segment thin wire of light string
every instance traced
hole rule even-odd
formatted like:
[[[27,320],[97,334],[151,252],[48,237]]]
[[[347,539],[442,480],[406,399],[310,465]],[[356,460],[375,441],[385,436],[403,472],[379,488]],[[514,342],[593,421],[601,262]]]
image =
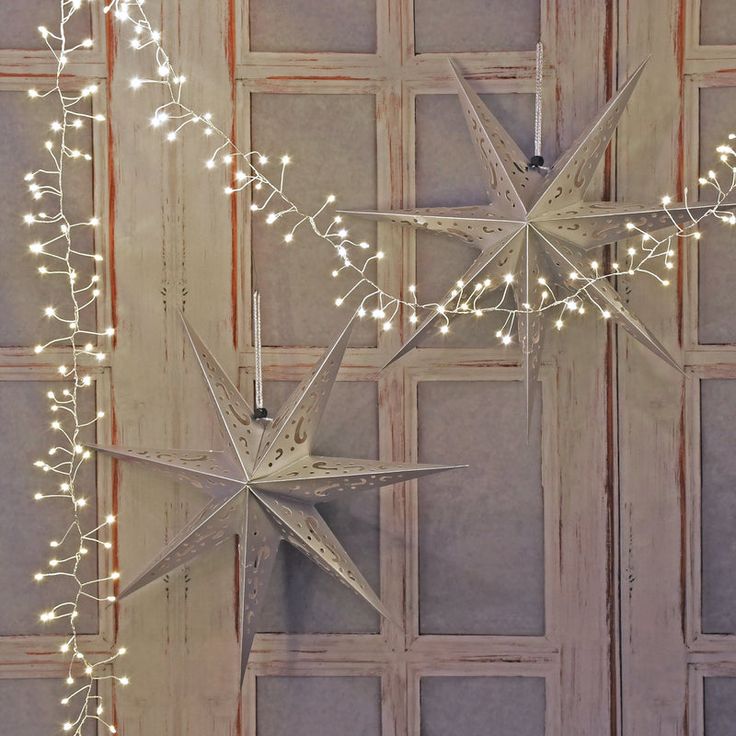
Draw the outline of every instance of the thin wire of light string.
[[[404,306],[411,322],[416,324],[419,312],[431,313],[444,319],[442,331],[447,332],[450,315],[499,313],[505,320],[503,328],[496,333],[507,344],[509,327],[520,313],[560,311],[556,326],[562,325],[561,316],[572,310],[581,316],[586,310],[576,308],[581,301],[589,302],[605,317],[611,316],[588,291],[596,282],[616,276],[644,274],[666,286],[670,281],[656,271],[661,263],[667,269],[673,268],[673,238],[699,238],[698,224],[708,213],[696,218],[691,212],[691,223],[683,227],[669,214],[676,234],[660,239],[632,225],[631,237],[640,237],[639,248],[628,248],[626,262],[613,264],[612,271],[603,270],[597,261],[590,261],[590,274],[575,274],[577,287],[566,285],[563,293],[546,285],[545,297],[537,303],[518,308],[509,301],[510,282],[494,283],[488,279],[470,284],[458,282],[444,302],[419,303],[415,285],[407,286],[408,298],[387,292],[366,274],[369,267],[385,256],[381,250],[374,250],[370,243],[352,241],[340,215],[333,215],[330,210],[336,199],[331,193],[316,211],[307,214],[289,197],[285,189],[285,172],[292,159],[283,155],[278,173],[270,178],[263,172],[269,157],[257,151],[244,151],[213,121],[211,113],[199,113],[182,101],[182,93],[186,78],[175,71],[161,41],[161,33],[153,28],[143,8],[144,0],[113,0],[104,8],[108,12],[113,10],[119,21],[132,24],[134,32],[130,45],[137,50],[152,49],[157,74],[155,78],[133,77],[130,86],[137,90],[148,84],[161,85],[169,94],[169,100],[155,109],[151,122],[154,128],[167,127],[167,140],[177,141],[182,130],[192,125],[200,126],[205,136],[214,138],[217,143],[205,164],[211,170],[220,162],[232,171],[232,182],[224,190],[230,196],[248,189],[253,200],[250,206],[253,215],[270,209],[264,221],[270,226],[288,217],[283,238],[285,244],[292,247],[301,228],[306,227],[335,250],[340,265],[331,272],[334,278],[350,273],[354,279],[334,301],[338,307],[351,297],[364,291],[357,312],[361,318],[369,314],[388,331]],[[736,184],[733,178],[727,189],[730,193]]]
[[[539,41],[536,46],[535,88],[535,106],[534,129],[534,155],[539,158],[542,153],[542,113],[543,74],[544,52],[542,41]]]
[[[98,595],[101,588],[112,589],[119,576],[116,570],[101,576],[84,576],[83,561],[91,552],[95,557],[100,548],[110,555],[103,568],[111,568],[114,515],[109,515],[90,526],[84,514],[88,505],[79,471],[92,455],[84,446],[82,435],[99,422],[105,412],[88,413],[82,408],[84,391],[94,396],[93,374],[86,366],[90,360],[101,362],[107,357],[98,345],[114,333],[111,327],[101,331],[85,327],[101,292],[99,265],[103,257],[79,242],[78,234],[97,228],[101,221],[93,214],[86,220],[74,220],[69,213],[75,192],[67,193],[65,183],[69,166],[90,164],[93,152],[81,150],[72,144],[73,134],[89,123],[104,122],[104,115],[87,112],[87,106],[99,88],[92,83],[77,91],[65,79],[65,68],[78,52],[94,47],[92,38],[73,43],[67,39],[67,25],[82,5],[81,0],[59,0],[59,26],[53,32],[43,25],[38,29],[56,63],[54,85],[47,90],[28,89],[30,99],[56,99],[59,118],[48,125],[54,136],[43,144],[49,160],[40,168],[24,176],[34,203],[53,202],[53,210],[28,213],[22,218],[28,227],[43,228],[44,237],[28,245],[30,252],[42,262],[36,269],[41,277],[66,284],[64,302],[42,310],[51,323],[59,325],[60,334],[34,347],[37,354],[54,348],[64,362],[56,367],[63,389],[47,391],[52,428],[60,439],[48,449],[48,459],[37,459],[34,464],[44,475],[43,489],[33,495],[38,502],[64,503],[68,516],[49,545],[54,552],[45,569],[33,576],[38,583],[59,577],[68,583],[68,596],[39,615],[43,623],[63,621],[69,625],[66,633],[60,636],[59,651],[64,660],[66,693],[60,703],[71,711],[61,730],[79,736],[91,720],[115,734],[116,726],[107,719],[103,698],[97,687],[100,682],[111,679],[125,686],[129,678],[110,674],[111,664],[126,652],[123,647],[102,655],[85,650],[78,627],[82,602],[92,600],[97,608],[115,601],[115,595]],[[91,264],[94,272],[87,276]]]
[[[331,214],[336,195],[328,194],[322,205],[312,213],[305,212],[288,195],[285,188],[285,172],[292,159],[287,155],[282,156],[278,173],[270,178],[263,171],[270,158],[259,151],[244,151],[214,122],[211,114],[198,112],[181,100],[186,77],[176,72],[162,43],[161,33],[153,28],[143,8],[144,0],[111,0],[104,10],[113,12],[122,23],[130,23],[135,31],[130,45],[136,50],[152,49],[157,77],[133,77],[131,88],[139,89],[146,85],[160,85],[168,92],[169,100],[156,108],[150,121],[154,128],[167,127],[166,139],[174,143],[185,128],[193,125],[201,127],[205,136],[213,138],[217,143],[205,163],[207,169],[214,169],[219,161],[232,172],[232,182],[223,189],[230,196],[248,189],[252,199],[250,210],[254,215],[269,209],[265,223],[271,226],[285,218],[284,244],[293,247],[296,234],[304,227],[334,248],[340,265],[331,272],[334,279],[347,273],[354,278],[334,301],[339,308],[350,298],[362,294],[357,312],[361,318],[369,314],[389,331],[404,307],[412,324],[419,321],[418,312],[442,317],[441,332],[448,332],[450,316],[468,314],[479,316],[495,312],[504,320],[502,329],[495,332],[504,345],[510,342],[510,329],[519,313],[540,313],[559,310],[556,326],[561,329],[563,317],[569,310],[580,316],[587,310],[578,308],[581,302],[589,303],[606,319],[611,315],[588,290],[599,281],[621,276],[647,275],[665,287],[671,282],[656,269],[662,264],[666,270],[673,268],[674,238],[699,239],[698,223],[712,214],[730,223],[731,213],[720,214],[718,207],[736,185],[733,169],[729,167],[731,181],[724,190],[716,179],[709,178],[707,183],[717,190],[719,199],[712,209],[698,217],[689,211],[690,222],[682,226],[667,210],[668,197],[663,199],[663,210],[670,218],[674,234],[660,239],[632,224],[629,237],[639,237],[639,248],[628,247],[625,263],[613,263],[611,272],[603,269],[597,261],[591,260],[589,274],[575,273],[574,287],[568,282],[564,288],[553,289],[547,280],[542,298],[535,304],[526,304],[520,309],[508,299],[513,279],[495,283],[490,278],[474,283],[458,282],[444,302],[418,302],[416,286],[407,286],[408,297],[386,292],[366,271],[386,254],[367,243],[352,241],[340,215]]]

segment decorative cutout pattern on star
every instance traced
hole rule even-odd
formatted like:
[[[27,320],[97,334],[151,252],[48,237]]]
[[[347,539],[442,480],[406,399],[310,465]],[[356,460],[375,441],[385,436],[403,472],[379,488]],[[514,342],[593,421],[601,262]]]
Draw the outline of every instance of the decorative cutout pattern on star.
[[[205,507],[121,592],[121,599],[217,546],[237,536],[239,551],[239,620],[241,684],[279,544],[284,539],[388,618],[386,609],[317,510],[315,504],[458,467],[423,464],[410,464],[312,455],[312,449],[320,420],[338,373],[353,325],[353,319],[280,409],[272,423],[254,419],[252,409],[203,342],[184,319],[184,325],[221,424],[227,446],[225,451],[157,450],[91,446],[114,457],[161,469],[196,486],[211,498]]]

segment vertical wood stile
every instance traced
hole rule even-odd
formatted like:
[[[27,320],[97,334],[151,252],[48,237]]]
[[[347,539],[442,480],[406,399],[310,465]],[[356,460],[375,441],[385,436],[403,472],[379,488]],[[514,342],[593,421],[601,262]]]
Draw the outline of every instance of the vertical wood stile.
[[[606,331],[603,321],[592,318],[565,331],[557,343],[557,387],[560,472],[560,500],[561,590],[559,603],[560,631],[562,733],[566,736],[586,736],[611,733],[615,725],[614,714],[615,691],[611,691],[613,628],[607,603],[613,550],[610,534],[610,507],[614,501],[608,481],[607,398],[608,393]],[[555,56],[557,79],[557,153],[571,144],[613,92],[608,85],[611,59],[609,2],[557,2]],[[606,169],[586,196],[604,195]]]
[[[633,736],[687,733],[687,677],[684,643],[684,552],[682,536],[685,512],[683,466],[683,384],[681,375],[645,353],[626,336],[619,336],[618,365],[618,427],[621,515],[620,543],[621,553],[622,703],[623,733]],[[670,191],[674,197],[680,197],[682,146],[680,122],[682,109],[683,6],[676,0],[657,0],[645,3],[624,1],[620,6],[619,79],[649,55],[649,65],[622,123],[617,154],[617,194],[629,200],[650,200]],[[675,283],[669,290],[655,290],[650,282],[636,281],[626,286],[629,304],[675,356],[680,356],[681,289]]]

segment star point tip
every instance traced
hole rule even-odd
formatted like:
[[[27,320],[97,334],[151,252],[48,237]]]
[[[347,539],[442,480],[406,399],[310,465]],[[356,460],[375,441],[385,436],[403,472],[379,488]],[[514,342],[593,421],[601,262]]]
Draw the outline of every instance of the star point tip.
[[[349,216],[367,218],[373,218],[378,215],[382,215],[386,213],[378,211],[370,210],[337,210],[337,213],[342,216]]]
[[[458,76],[461,76],[461,72],[458,64],[456,60],[453,56],[447,56],[447,62],[452,71]]]
[[[358,318],[358,309],[356,309],[349,318],[345,326],[341,331],[335,343],[339,343],[344,340],[348,340],[353,328],[355,323]],[[344,346],[347,348],[347,345]]]
[[[409,339],[380,369],[381,372],[387,369],[400,360],[411,351],[415,347],[413,343]]]
[[[441,465],[436,465],[428,464],[427,469],[435,470],[433,472],[444,472],[452,470],[463,469],[470,467],[468,464]]]
[[[623,87],[624,87],[630,83],[637,81],[643,72],[652,56],[649,55],[643,59],[631,74],[625,81]]]

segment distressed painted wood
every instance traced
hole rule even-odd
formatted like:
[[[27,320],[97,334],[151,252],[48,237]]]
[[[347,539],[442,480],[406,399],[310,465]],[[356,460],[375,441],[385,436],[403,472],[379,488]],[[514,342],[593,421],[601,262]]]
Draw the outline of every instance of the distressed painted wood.
[[[704,635],[700,621],[700,379],[736,376],[736,346],[698,344],[698,253],[680,253],[680,285],[666,292],[642,280],[625,287],[628,303],[687,365],[687,382],[593,318],[554,337],[544,361],[541,447],[544,496],[545,631],[537,636],[424,634],[420,633],[417,488],[414,484],[380,491],[380,584],[383,598],[398,620],[383,623],[376,634],[259,634],[237,712],[233,547],[222,550],[113,608],[101,608],[100,635],[84,643],[104,653],[117,640],[131,651],[124,668],[134,684],[115,695],[122,733],[170,736],[204,733],[257,736],[258,677],[360,677],[380,679],[381,736],[420,736],[422,677],[542,677],[546,684],[545,736],[705,734],[704,678],[736,675],[734,636]],[[98,244],[107,255],[107,290],[98,321],[118,327],[115,349],[97,373],[98,403],[112,408],[105,439],[133,445],[209,446],[215,428],[177,321],[182,307],[242,387],[251,385],[253,372],[250,314],[254,246],[246,196],[232,203],[220,194],[228,172],[206,173],[204,140],[193,134],[174,147],[162,140],[146,122],[157,94],[149,88],[134,96],[127,87],[140,62],[107,19],[93,13],[94,36],[105,41],[68,69],[71,79],[96,80],[106,87],[99,109],[110,113],[110,125],[96,131],[95,204],[111,223]],[[697,181],[700,88],[735,86],[736,47],[702,43],[698,24],[704,0],[543,0],[539,20],[546,53],[544,155],[551,159],[571,142],[631,69],[648,54],[652,57],[612,151],[599,173],[596,195],[648,200]],[[372,95],[375,102],[376,201],[380,207],[412,206],[417,198],[416,97],[452,91],[443,51],[417,53],[413,0],[376,0],[375,53],[268,51],[248,40],[255,29],[246,0],[152,0],[147,4],[189,80],[187,94],[197,108],[209,110],[246,145],[252,136],[251,94]],[[410,329],[404,314],[401,326],[347,352],[339,380],[379,382],[379,457],[399,460],[417,457],[417,385],[423,381],[519,381],[519,353],[481,342],[423,347],[386,372],[379,369]],[[196,492],[150,474],[99,462],[98,505],[120,512],[119,563],[127,578],[201,506]],[[531,93],[534,73],[534,49],[494,50],[454,53],[479,93]],[[376,233],[386,254],[376,274],[384,288],[395,293],[416,279],[419,247],[414,233],[381,223]],[[54,673],[53,637],[0,637],[0,678]],[[321,353],[314,344],[272,345],[264,353],[266,381],[296,381]],[[30,79],[54,72],[42,51],[0,49],[0,90],[25,89]],[[0,380],[42,380],[51,375],[59,355],[34,356],[31,345],[0,348]]]

